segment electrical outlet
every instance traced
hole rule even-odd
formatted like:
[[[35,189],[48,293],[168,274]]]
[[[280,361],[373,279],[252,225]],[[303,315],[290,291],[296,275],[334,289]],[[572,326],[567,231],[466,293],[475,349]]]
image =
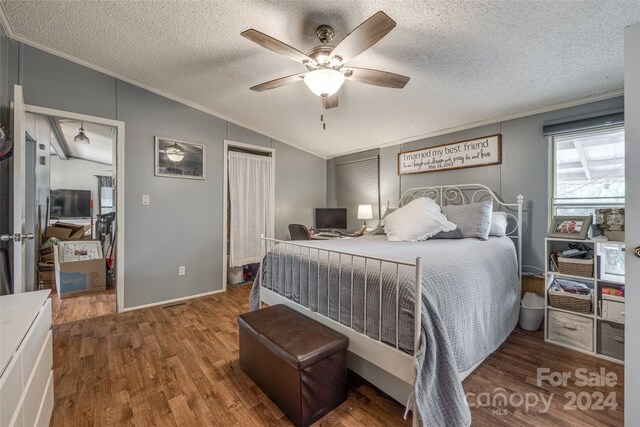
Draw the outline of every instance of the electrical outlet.
[[[184,266],[179,266],[178,273],[179,276],[184,276],[186,273],[186,267]]]

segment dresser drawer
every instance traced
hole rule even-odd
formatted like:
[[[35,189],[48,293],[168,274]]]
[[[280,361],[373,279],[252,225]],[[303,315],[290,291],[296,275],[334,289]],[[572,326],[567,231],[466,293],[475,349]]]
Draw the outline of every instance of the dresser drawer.
[[[49,378],[52,371],[52,364],[53,360],[52,349],[52,333],[50,330],[46,336],[46,340],[39,353],[32,373],[26,385],[26,390],[23,404],[24,408],[24,422],[26,426],[32,426],[36,424],[36,419],[40,409],[46,391]]]
[[[54,401],[54,388],[53,371],[51,371],[49,377],[46,390],[42,402],[36,421],[35,426],[38,427],[48,427],[50,423],[51,417],[53,411]]]
[[[27,382],[35,365],[51,327],[52,319],[51,300],[47,299],[46,303],[42,307],[39,313],[24,340],[19,350],[22,354],[23,360],[23,382]]]
[[[20,407],[16,410],[13,418],[9,425],[9,427],[24,427],[24,413],[23,415],[24,410],[22,405],[20,405]]]
[[[0,381],[0,426],[9,426],[18,407],[23,392],[22,369],[22,357],[16,353],[4,372]]]
[[[552,310],[548,310],[548,339],[558,343],[588,351],[594,351],[593,344],[593,331],[594,333],[593,319]]]

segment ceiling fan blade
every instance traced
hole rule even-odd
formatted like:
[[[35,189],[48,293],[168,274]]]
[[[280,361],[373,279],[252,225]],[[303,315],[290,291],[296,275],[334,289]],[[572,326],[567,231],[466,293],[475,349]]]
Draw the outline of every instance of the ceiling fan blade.
[[[302,73],[279,78],[251,87],[250,90],[260,92],[268,90],[277,88],[282,86],[300,81],[303,81],[303,76],[308,73]]]
[[[396,26],[396,22],[383,12],[379,11],[361,24],[344,38],[332,52],[332,56],[336,56],[340,57],[343,63],[349,61],[368,49],[380,40]]]
[[[328,97],[323,98],[322,101],[323,106],[325,109],[329,109],[334,108],[338,106],[339,99],[338,92],[333,95]]]
[[[397,88],[399,89],[404,88],[410,79],[409,77],[389,72],[362,68],[350,67],[342,70],[348,78],[350,80],[361,83],[390,88]]]
[[[315,61],[303,53],[285,43],[263,33],[254,29],[250,29],[241,33],[242,36],[269,50],[289,58],[295,61],[304,63],[308,62],[315,63]]]

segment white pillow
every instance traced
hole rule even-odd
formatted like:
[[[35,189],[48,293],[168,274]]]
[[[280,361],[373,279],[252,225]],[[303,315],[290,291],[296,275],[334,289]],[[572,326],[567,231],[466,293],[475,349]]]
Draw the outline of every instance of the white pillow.
[[[493,212],[492,214],[490,230],[489,235],[501,237],[506,235],[507,223],[507,216],[505,212]]]
[[[456,225],[447,220],[445,215],[440,212],[440,208],[432,199],[423,197],[415,200],[388,215],[383,221],[383,227],[389,241],[406,241],[413,242],[425,240],[443,231],[451,231],[456,229]]]

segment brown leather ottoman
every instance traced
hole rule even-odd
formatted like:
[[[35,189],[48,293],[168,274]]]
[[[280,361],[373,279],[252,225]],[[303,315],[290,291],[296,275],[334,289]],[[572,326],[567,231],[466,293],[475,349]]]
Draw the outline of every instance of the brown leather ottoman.
[[[322,417],[347,399],[347,377],[346,354],[348,338],[284,305],[276,305],[238,316],[240,355],[240,367],[289,418],[297,426],[308,426]]]

